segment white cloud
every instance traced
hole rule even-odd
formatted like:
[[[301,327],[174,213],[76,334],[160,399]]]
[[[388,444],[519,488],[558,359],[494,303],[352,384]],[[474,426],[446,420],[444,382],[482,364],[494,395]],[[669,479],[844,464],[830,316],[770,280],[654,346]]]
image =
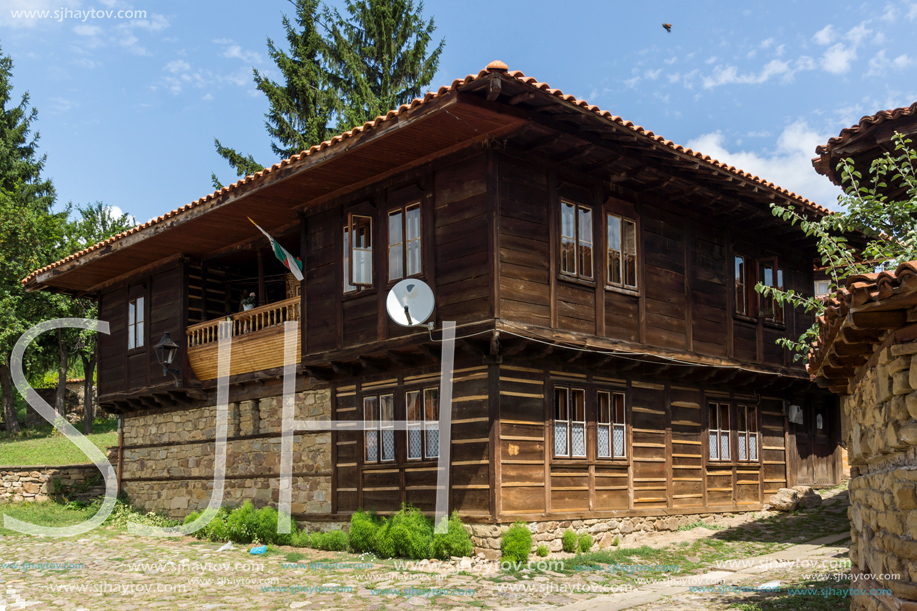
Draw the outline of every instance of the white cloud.
[[[662,71],[660,68],[655,70],[646,70],[644,77],[650,80],[655,80],[658,78]]]
[[[210,93],[208,93],[202,97],[202,100],[205,101],[210,101],[216,98]]]
[[[175,74],[183,72],[187,72],[191,67],[189,63],[183,60],[174,60],[169,62],[165,65],[164,70],[173,74]]]
[[[237,44],[232,44],[225,49],[222,55],[227,58],[239,59],[247,63],[261,63],[262,61],[260,54],[254,51],[249,51],[243,50],[241,46]]]
[[[845,36],[847,40],[851,41],[854,45],[858,45],[873,32],[869,29],[868,29],[865,24],[861,24],[850,29]]]
[[[855,47],[849,47],[842,43],[838,43],[826,50],[821,59],[821,66],[828,72],[834,74],[843,74],[849,71],[851,67],[851,63],[857,58]]]
[[[81,36],[92,37],[96,37],[101,33],[101,29],[99,26],[91,25],[86,25],[82,24],[74,27],[73,29],[75,33]]]
[[[897,10],[893,3],[888,3],[885,7],[882,16],[879,18],[883,21],[888,22],[892,22],[896,19],[897,15]]]
[[[702,135],[688,142],[686,146],[767,180],[827,207],[835,208],[840,189],[823,176],[816,173],[811,164],[816,145],[825,143],[830,136],[825,134],[819,134],[804,121],[798,121],[786,127],[778,137],[773,150],[729,150],[730,144],[720,131]]]
[[[917,17],[917,3],[913,3],[908,7],[908,11],[906,16],[909,21],[914,21]]]
[[[791,77],[794,71],[788,62],[774,59],[769,62],[757,73],[740,73],[736,67],[731,65],[725,66],[717,66],[714,70],[712,75],[703,77],[703,85],[706,90],[722,85],[731,84],[761,84],[774,77],[782,76],[786,78]]]
[[[775,41],[775,39],[771,37],[766,39],[760,43],[760,48],[763,49],[767,49],[771,47]]]
[[[831,44],[835,38],[836,34],[832,25],[829,24],[817,32],[813,37],[813,41],[818,44],[826,46]]]
[[[892,59],[887,58],[884,48],[878,52],[869,62],[869,70],[866,76],[883,76],[892,70],[899,70],[904,69],[913,64],[913,60],[906,54],[900,55]]]

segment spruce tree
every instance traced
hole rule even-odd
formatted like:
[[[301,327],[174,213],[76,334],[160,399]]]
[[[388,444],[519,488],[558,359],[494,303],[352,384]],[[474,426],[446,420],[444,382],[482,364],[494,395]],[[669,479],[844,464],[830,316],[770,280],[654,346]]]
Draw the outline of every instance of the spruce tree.
[[[29,272],[52,261],[62,239],[63,215],[51,213],[55,192],[51,181],[41,177],[46,157],[37,155],[38,133],[32,136],[31,128],[37,117],[36,109],[29,107],[29,95],[25,92],[17,105],[12,106],[12,59],[0,53],[0,397],[7,432],[19,432],[16,416],[10,362],[12,348],[22,332],[45,317],[48,296],[42,293],[24,293],[20,282]]]
[[[49,209],[55,198],[55,192],[51,180],[41,179],[41,173],[44,168],[47,156],[37,156],[37,143],[40,137],[37,132],[31,137],[31,127],[37,116],[37,109],[29,107],[30,96],[28,92],[23,93],[18,104],[11,107],[12,99],[12,78],[13,62],[11,58],[2,54],[0,48],[0,187],[9,193],[18,192],[23,201]]]
[[[287,158],[309,148],[331,136],[328,125],[335,110],[335,97],[329,89],[329,80],[323,63],[324,41],[317,29],[317,22],[320,11],[320,0],[295,0],[295,24],[285,15],[282,20],[289,51],[277,47],[271,39],[267,40],[269,55],[283,76],[282,81],[278,83],[263,75],[253,68],[254,80],[258,89],[266,95],[270,104],[265,123],[271,142],[272,151],[280,158]],[[239,177],[259,171],[265,167],[249,155],[245,155],[223,145],[215,139],[217,153],[229,162]],[[218,179],[213,175],[214,188],[221,188]]]
[[[413,0],[346,0],[346,19],[335,9],[325,9],[328,32],[327,58],[329,63],[331,81],[341,99],[338,118],[338,128],[343,131],[363,124],[421,95],[422,88],[428,86],[436,72],[445,42],[443,38],[429,54],[428,49],[435,27],[433,18],[424,21],[422,1],[415,7]]]

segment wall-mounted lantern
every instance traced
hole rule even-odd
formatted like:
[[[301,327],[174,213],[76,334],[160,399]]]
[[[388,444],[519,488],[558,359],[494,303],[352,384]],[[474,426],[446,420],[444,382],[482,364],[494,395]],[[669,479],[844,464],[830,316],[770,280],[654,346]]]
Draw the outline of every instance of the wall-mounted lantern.
[[[180,347],[171,338],[169,333],[165,332],[159,342],[153,347],[158,361],[163,367],[163,377],[172,372],[176,387],[180,384],[177,375],[182,371],[170,367]]]

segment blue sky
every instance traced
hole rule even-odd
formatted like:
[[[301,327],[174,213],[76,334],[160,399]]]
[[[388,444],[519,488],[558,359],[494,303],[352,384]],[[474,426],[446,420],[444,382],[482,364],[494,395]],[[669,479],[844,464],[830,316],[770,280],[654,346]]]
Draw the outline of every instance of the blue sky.
[[[575,3],[510,0],[427,0],[425,14],[433,17],[447,46],[431,89],[481,69],[493,58],[683,144],[757,174],[830,208],[839,192],[811,168],[814,147],[865,115],[917,101],[917,54],[912,33],[917,25],[917,2],[860,3],[772,2],[765,3],[580,1]],[[14,59],[16,95],[28,90],[39,113],[40,144],[61,202],[85,203],[99,200],[133,214],[141,222],[209,194],[212,170],[228,184],[234,177],[213,149],[214,136],[268,165],[275,162],[262,122],[267,100],[252,85],[251,67],[277,77],[266,51],[266,37],[282,42],[281,14],[293,11],[285,0],[250,2],[130,2],[119,0],[0,0],[0,46]],[[74,11],[147,11],[144,19],[84,18]],[[12,17],[19,10],[71,11],[61,19]],[[662,29],[663,21],[673,25],[671,34]]]

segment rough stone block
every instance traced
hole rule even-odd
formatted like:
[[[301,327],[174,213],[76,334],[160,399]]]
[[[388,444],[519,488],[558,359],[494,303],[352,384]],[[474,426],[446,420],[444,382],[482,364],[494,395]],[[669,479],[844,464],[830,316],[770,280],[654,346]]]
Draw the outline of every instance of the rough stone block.
[[[910,446],[917,446],[917,423],[909,423],[902,426],[901,427],[898,432],[898,439],[902,442]]]
[[[911,366],[911,357],[908,355],[902,355],[890,361],[886,364],[886,369],[889,375],[895,374],[901,371],[909,370]]]
[[[896,506],[899,511],[917,509],[917,488],[910,485],[900,485],[900,484],[895,487],[894,493]]]
[[[909,371],[899,371],[893,375],[892,391],[894,395],[905,395],[910,393],[913,389],[910,384]]]
[[[780,488],[778,492],[770,497],[767,502],[774,509],[780,511],[793,511],[799,506],[799,495],[797,490],[790,488]]]

